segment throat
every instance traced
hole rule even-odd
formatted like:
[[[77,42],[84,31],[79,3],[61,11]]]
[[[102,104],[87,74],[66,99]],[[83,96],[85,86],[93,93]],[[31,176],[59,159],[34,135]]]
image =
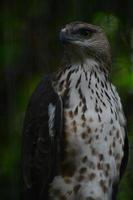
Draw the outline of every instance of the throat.
[[[104,82],[108,79],[107,73],[101,69],[101,68],[97,62],[93,60],[87,60],[87,61],[83,63],[70,65],[60,71],[57,75],[56,90],[61,97],[65,100],[71,95],[75,95],[80,98],[83,102],[85,101],[83,95],[84,97],[87,92],[88,94],[88,89],[90,89],[93,96],[93,90],[98,90],[98,87],[99,83]],[[78,96],[77,94],[78,92]]]

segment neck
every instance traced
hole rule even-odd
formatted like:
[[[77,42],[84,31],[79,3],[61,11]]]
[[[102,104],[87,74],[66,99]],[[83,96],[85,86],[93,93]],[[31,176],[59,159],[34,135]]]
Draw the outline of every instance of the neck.
[[[75,54],[75,49],[72,50],[74,51],[65,51],[64,54],[62,62],[63,66],[67,66],[72,65],[70,66],[79,65],[88,65],[88,67],[90,62],[94,62],[98,64],[97,65],[101,68],[101,71],[105,71],[107,73],[110,71],[111,67],[111,60],[110,56],[104,55],[98,56],[100,55],[96,54],[95,57],[93,53],[92,56],[90,51],[88,55],[85,51],[81,50],[83,51],[76,51],[76,52]]]
[[[66,77],[69,72],[71,73],[76,72],[79,70],[80,70],[80,73],[88,73],[92,72],[96,73],[95,72],[100,75],[104,78],[104,77],[107,78],[109,77],[109,72],[107,67],[105,63],[104,62],[100,62],[96,60],[91,58],[86,58],[88,59],[81,60],[77,62],[73,62],[73,60],[67,60],[69,59],[63,61],[62,65],[63,67],[59,69],[59,70],[56,76],[57,81],[59,81],[59,80],[63,74],[64,77],[65,75]]]

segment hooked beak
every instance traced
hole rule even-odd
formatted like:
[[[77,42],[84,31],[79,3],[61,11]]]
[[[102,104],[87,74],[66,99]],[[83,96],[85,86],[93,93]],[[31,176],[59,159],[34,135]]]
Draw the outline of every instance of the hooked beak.
[[[65,45],[65,44],[69,44],[73,42],[74,40],[71,36],[69,32],[68,32],[66,28],[64,28],[60,31],[60,35],[59,35],[61,43]]]

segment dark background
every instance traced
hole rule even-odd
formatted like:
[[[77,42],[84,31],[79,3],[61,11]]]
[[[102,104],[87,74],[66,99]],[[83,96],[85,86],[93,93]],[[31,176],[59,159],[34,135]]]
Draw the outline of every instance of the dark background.
[[[64,1],[58,0],[4,0],[0,6],[0,25],[1,29],[0,46],[0,127],[0,200],[16,200],[20,199],[21,182],[20,173],[21,163],[20,165],[21,138],[22,126],[25,112],[29,97],[44,74],[55,71],[60,65],[62,53],[62,49],[58,39],[58,35],[61,27],[67,23],[76,20],[84,21],[102,26],[107,34],[111,45],[113,58],[112,71],[112,82],[116,85],[121,96],[127,120],[128,128],[128,132],[130,143],[130,159],[126,173],[121,183],[118,200],[133,200],[133,194],[132,190],[133,184],[133,158],[132,154],[133,142],[133,105],[132,107],[133,99],[133,0],[68,0]]]

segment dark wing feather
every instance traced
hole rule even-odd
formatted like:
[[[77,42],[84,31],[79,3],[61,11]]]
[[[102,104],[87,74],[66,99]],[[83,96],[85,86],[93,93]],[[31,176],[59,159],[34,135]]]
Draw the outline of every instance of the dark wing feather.
[[[128,162],[129,154],[129,150],[128,137],[126,128],[124,128],[125,132],[124,145],[123,149],[124,153],[124,155],[121,163],[120,172],[120,179],[121,179],[125,172]]]
[[[59,159],[58,157],[60,152],[59,151],[61,137],[62,127],[62,102],[60,98],[57,93],[53,89],[50,77],[47,75],[39,85],[33,94],[29,103],[25,117],[24,125],[23,130],[23,148],[22,152],[23,162],[23,172],[24,194],[24,200],[30,200],[28,199],[37,200],[44,199],[43,195],[47,200],[49,183],[50,183],[57,172],[56,162],[57,164]],[[52,138],[49,133],[49,120],[48,107],[51,103],[55,108],[55,115],[53,118],[53,126],[52,130],[54,135]]]

